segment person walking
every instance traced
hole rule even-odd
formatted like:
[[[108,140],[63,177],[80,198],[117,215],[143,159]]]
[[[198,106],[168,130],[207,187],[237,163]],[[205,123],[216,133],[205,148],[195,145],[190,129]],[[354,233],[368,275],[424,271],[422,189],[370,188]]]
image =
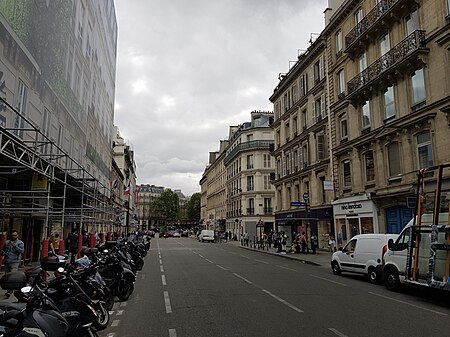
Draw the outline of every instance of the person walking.
[[[6,272],[11,272],[18,271],[24,249],[24,244],[19,238],[18,232],[14,229],[11,233],[11,238],[8,240],[6,240],[2,248],[1,252],[4,257],[4,263]],[[5,298],[9,298],[13,290],[8,290],[5,294]]]
[[[77,257],[78,253],[78,243],[79,239],[78,235],[77,230],[74,230],[69,236],[67,240],[68,245],[71,256],[70,262],[73,263]]]
[[[316,249],[318,244],[317,237],[314,233],[313,233],[311,237],[311,246],[312,254],[316,254]]]
[[[329,246],[331,253],[334,253],[336,250],[336,242],[334,237],[330,232],[329,239]]]

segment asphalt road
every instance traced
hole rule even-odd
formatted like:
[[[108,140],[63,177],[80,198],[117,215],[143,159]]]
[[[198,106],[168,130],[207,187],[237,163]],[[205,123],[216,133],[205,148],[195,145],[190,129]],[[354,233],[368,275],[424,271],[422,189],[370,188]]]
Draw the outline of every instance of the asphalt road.
[[[328,266],[320,267],[240,248],[234,243],[200,243],[192,238],[177,238],[157,239],[152,240],[152,247],[146,258],[144,269],[137,275],[136,288],[129,301],[115,304],[110,326],[99,335],[106,337],[148,336],[163,337],[205,337],[320,336],[339,337],[384,336],[450,336],[450,296],[411,289],[398,293],[389,292],[381,285],[372,285],[363,278],[356,276],[334,276]]]

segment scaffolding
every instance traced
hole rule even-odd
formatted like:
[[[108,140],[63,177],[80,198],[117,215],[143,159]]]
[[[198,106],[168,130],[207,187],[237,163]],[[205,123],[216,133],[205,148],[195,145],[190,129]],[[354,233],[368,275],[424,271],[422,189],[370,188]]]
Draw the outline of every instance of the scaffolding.
[[[53,141],[43,133],[29,120],[7,102],[4,98],[0,97],[1,102],[6,110],[10,110],[16,118],[15,127],[0,126],[0,201],[2,206],[0,216],[0,229],[2,233],[14,226],[22,225],[25,230],[22,234],[25,244],[24,260],[31,260],[40,250],[40,243],[56,229],[60,234],[62,239],[66,237],[70,227],[75,228],[80,232],[87,231],[102,233],[115,231],[121,226],[120,215],[124,212],[129,212],[124,207],[123,201],[116,199],[110,186],[105,186]]]

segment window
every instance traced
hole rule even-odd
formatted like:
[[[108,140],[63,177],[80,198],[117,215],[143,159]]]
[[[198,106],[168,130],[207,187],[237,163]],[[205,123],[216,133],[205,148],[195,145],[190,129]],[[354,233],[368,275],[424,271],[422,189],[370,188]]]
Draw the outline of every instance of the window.
[[[253,141],[253,134],[249,134],[246,136],[247,142]]]
[[[292,99],[293,103],[297,102],[298,98],[297,99],[298,93],[298,89],[297,84],[294,84],[291,89],[292,93]]]
[[[303,143],[301,155],[302,159],[301,161],[302,161],[303,168],[306,168],[308,165],[308,153],[309,155],[308,147],[308,143],[305,143],[304,145]]]
[[[349,138],[348,137],[348,130],[347,119],[347,115],[345,112],[340,118],[340,138],[341,140]]]
[[[357,24],[362,21],[363,17],[363,13],[362,8],[359,8],[355,13],[355,24]]]
[[[424,77],[423,68],[418,70],[417,70],[412,74],[411,75],[412,93],[413,105],[425,100],[426,96],[425,92],[425,88]]]
[[[287,143],[290,139],[290,127],[289,123],[287,123],[285,125],[285,129],[286,141]]]
[[[253,155],[247,155],[247,169],[252,169],[254,168],[253,163]]]
[[[270,154],[264,154],[263,157],[263,167],[266,168],[270,168],[271,166],[271,158]]]
[[[374,182],[375,178],[375,170],[374,163],[373,152],[369,152],[365,154],[364,155],[364,163],[365,175],[365,179],[366,183],[369,183]]]
[[[345,93],[345,83],[344,70],[340,70],[337,75],[338,81],[338,93],[339,95],[343,93]]]
[[[266,190],[270,190],[271,185],[270,184],[270,175],[264,175],[263,178],[263,189]]]
[[[316,84],[321,80],[324,78],[324,57],[325,56],[321,55],[314,65],[313,70],[314,68],[314,84]]]
[[[418,15],[417,10],[415,10],[405,17],[406,33],[407,37],[415,31],[420,29]]]
[[[308,91],[308,83],[307,78],[308,78],[307,74],[303,74],[301,77],[300,83],[301,89],[301,95],[302,97],[305,96]]]
[[[254,189],[254,177],[252,176],[247,176],[247,191],[253,191]]]
[[[255,211],[254,206],[254,198],[249,198],[248,200],[248,204],[247,215],[253,215]]]
[[[317,135],[317,160],[320,161],[325,159],[325,135],[322,133]]]
[[[336,44],[336,53],[342,52],[342,45],[343,47],[342,40],[342,32],[340,29],[336,34],[335,38]]]
[[[380,47],[380,56],[382,56],[387,53],[390,49],[390,43],[389,34],[385,34],[382,38],[381,36],[379,43]]]
[[[401,173],[400,164],[400,159],[399,146],[398,142],[393,142],[395,143],[392,143],[387,146],[389,171],[389,176],[392,177],[400,174]]]
[[[294,136],[296,136],[298,131],[298,124],[297,117],[294,117],[293,120],[293,124],[292,122]]]
[[[394,95],[394,91],[393,87],[389,87],[384,94],[384,114],[385,114],[384,118],[387,119],[391,119],[389,118],[395,117],[395,106]]]
[[[272,198],[264,198],[264,214],[271,214],[273,210],[272,205]]]
[[[320,98],[316,99],[312,104],[313,104],[313,108],[315,120],[315,122],[321,121],[325,116],[326,115],[325,104],[325,96],[323,93]]]
[[[351,171],[350,160],[344,160],[342,163],[342,167],[343,177],[342,175],[343,181],[343,186],[346,190],[346,188],[351,188]]]
[[[363,129],[366,128],[370,127],[371,123],[370,105],[370,101],[366,101],[362,106],[361,108],[362,126]]]
[[[357,63],[358,63],[358,71],[361,72],[367,68],[367,65],[366,52],[363,52],[363,53],[359,55]]]
[[[306,130],[307,126],[307,111],[306,109],[301,112],[301,121],[302,131]]]
[[[27,99],[28,89],[22,81],[19,81],[17,99],[16,108],[17,110],[21,115],[26,117],[26,113]],[[18,136],[22,138],[23,137],[24,119],[18,114],[16,114],[14,125],[15,130],[12,132]]]
[[[419,168],[423,168],[433,166],[432,146],[430,132],[426,131],[421,133],[416,136],[417,142],[417,147],[419,163]]]
[[[447,0],[447,2],[448,14],[450,14],[450,0]]]

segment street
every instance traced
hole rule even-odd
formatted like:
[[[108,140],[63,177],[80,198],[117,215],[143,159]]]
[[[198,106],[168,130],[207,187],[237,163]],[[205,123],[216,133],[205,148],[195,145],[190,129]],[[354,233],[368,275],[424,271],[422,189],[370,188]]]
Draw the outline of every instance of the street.
[[[398,293],[390,292],[382,285],[372,285],[363,277],[349,275],[334,276],[329,265],[317,266],[240,248],[237,243],[201,243],[192,238],[154,238],[143,269],[137,276],[135,291],[128,302],[115,302],[110,326],[99,335],[103,337],[150,336],[160,337],[255,336],[350,336],[444,336],[448,334],[450,310],[449,297],[427,293],[412,288]]]

